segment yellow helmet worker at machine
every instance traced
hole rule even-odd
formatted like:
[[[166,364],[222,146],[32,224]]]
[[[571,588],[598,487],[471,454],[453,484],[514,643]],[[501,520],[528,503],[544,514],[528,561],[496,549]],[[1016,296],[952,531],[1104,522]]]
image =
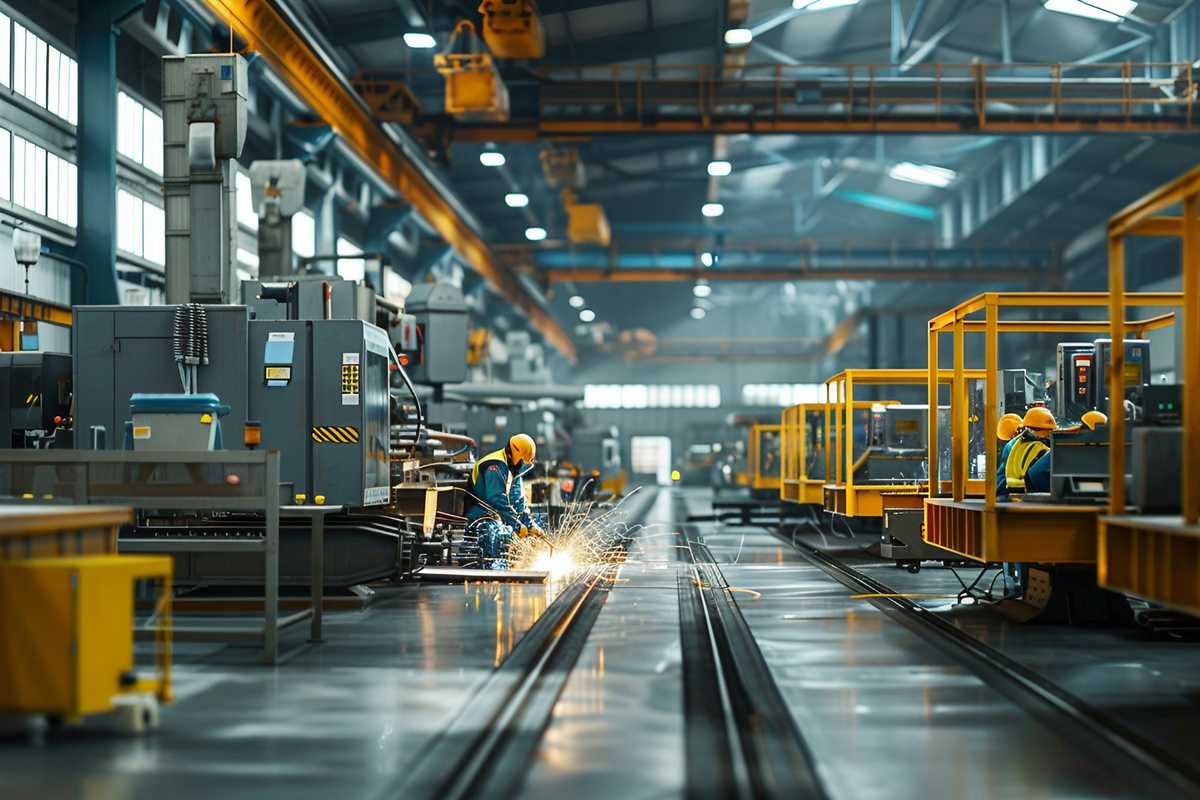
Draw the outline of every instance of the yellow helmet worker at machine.
[[[1022,425],[1022,416],[1011,412],[1003,415],[998,422],[997,427],[997,438],[1004,442],[1009,442],[1020,432]]]
[[[1034,406],[1027,411],[1022,420],[1020,433],[1012,438],[1005,447],[999,460],[996,476],[997,495],[1003,496],[1018,493],[1048,492],[1050,487],[1050,459],[1046,457],[1050,452],[1049,436],[1058,426],[1053,414],[1043,406]]]
[[[531,469],[536,461],[536,443],[528,434],[520,433],[511,437],[504,448],[483,456],[476,461],[471,475],[471,490],[467,505],[468,530],[477,533],[483,567],[504,569],[508,566],[504,559],[514,534],[524,537],[530,535],[544,536],[542,521],[528,510],[523,491],[522,476]]]

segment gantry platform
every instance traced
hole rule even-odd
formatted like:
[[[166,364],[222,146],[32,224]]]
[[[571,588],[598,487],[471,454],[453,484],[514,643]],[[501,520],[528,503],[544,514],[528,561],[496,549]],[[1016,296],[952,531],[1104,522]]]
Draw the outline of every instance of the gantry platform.
[[[1167,606],[1193,614],[1200,614],[1200,583],[1195,579],[1200,568],[1200,526],[1186,524],[1181,516],[1102,516],[1099,521],[1097,541],[1098,583],[1106,588],[1146,598]]]
[[[957,501],[947,498],[925,498],[925,523],[923,537],[926,542],[971,560],[986,563],[1009,562],[1071,564],[1090,564],[1096,561],[1096,534],[1098,518],[1104,509],[1100,507],[1015,501],[996,504],[994,508],[986,509],[984,499],[968,499]]]

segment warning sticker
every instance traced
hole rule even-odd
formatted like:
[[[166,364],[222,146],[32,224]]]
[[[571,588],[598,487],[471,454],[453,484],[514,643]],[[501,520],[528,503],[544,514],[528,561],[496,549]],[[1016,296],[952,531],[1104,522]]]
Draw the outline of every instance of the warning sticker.
[[[352,426],[312,426],[312,438],[314,442],[327,443],[355,444],[359,442],[359,432],[357,428]]]
[[[132,432],[133,438],[141,440],[150,439],[151,437],[151,426],[134,426]]]
[[[349,405],[353,406],[359,404],[360,374],[359,353],[343,353],[341,369],[341,391],[342,405]]]

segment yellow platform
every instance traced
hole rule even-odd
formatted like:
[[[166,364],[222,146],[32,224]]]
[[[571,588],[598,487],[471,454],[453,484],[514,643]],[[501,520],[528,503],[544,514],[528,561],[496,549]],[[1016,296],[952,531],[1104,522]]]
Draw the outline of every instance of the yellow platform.
[[[1102,507],[1022,502],[999,503],[992,509],[986,509],[983,499],[954,500],[949,498],[926,498],[923,539],[930,544],[977,562],[1072,563],[1087,564],[1096,562],[1096,532]]]
[[[885,509],[906,508],[921,508],[926,490],[926,483],[918,484],[892,484],[875,487],[857,483],[853,488],[856,499],[856,507],[853,514],[848,514],[847,489],[846,484],[824,484],[823,489],[823,504],[827,512],[845,516],[882,518]]]
[[[824,505],[824,482],[819,479],[788,479],[781,482],[781,500],[798,504]]]
[[[1186,525],[1180,516],[1102,516],[1099,521],[1097,566],[1099,584],[1109,589],[1142,597],[1157,603],[1200,616],[1200,583],[1196,580],[1200,567],[1200,526]]]

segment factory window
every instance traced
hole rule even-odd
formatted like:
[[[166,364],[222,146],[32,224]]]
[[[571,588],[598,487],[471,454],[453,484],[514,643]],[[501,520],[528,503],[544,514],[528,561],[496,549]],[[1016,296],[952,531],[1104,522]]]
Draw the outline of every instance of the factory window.
[[[823,387],[818,384],[748,384],[743,386],[742,395],[743,404],[754,406],[769,406],[784,407],[801,403],[820,402]]]
[[[236,251],[236,258],[239,264],[247,268],[247,275],[252,276],[257,274],[260,262],[259,257],[254,253],[244,248],[239,247]]]
[[[47,153],[47,208],[46,213],[50,218],[70,227],[77,227],[77,168],[75,164],[52,153]]]
[[[337,267],[336,271],[339,276],[348,280],[361,280],[365,275],[365,260],[360,258],[342,258],[337,260]],[[341,256],[355,256],[362,255],[362,250],[354,243],[343,237],[338,237],[336,243],[336,255]]]
[[[396,272],[392,269],[385,269],[383,277],[384,291],[385,298],[395,301],[403,301],[408,297],[413,288],[411,282]]]
[[[118,113],[118,149],[119,153],[161,176],[163,168],[163,124],[162,117],[125,92],[120,90],[117,97]]]
[[[18,136],[13,136],[13,187],[12,198],[14,203],[33,212],[46,215],[46,150]]]
[[[0,12],[0,85],[10,86],[11,42],[11,29],[10,18],[6,15]]]
[[[238,171],[236,179],[237,222],[251,230],[258,230],[258,215],[253,205],[252,185],[249,173]]]
[[[12,23],[12,87],[14,91],[72,124],[77,124],[78,88],[78,65],[74,59],[54,47],[19,23]]]
[[[584,406],[588,408],[632,409],[661,408],[715,408],[721,405],[720,387],[715,385],[589,385],[585,386]]]
[[[119,250],[161,265],[165,265],[165,214],[164,209],[123,189],[119,189],[117,195],[117,246]]]
[[[632,471],[639,475],[654,475],[659,486],[670,484],[671,462],[671,439],[665,436],[635,436],[631,438],[630,451]]]
[[[300,211],[292,217],[292,250],[297,257],[310,258],[315,255],[315,242],[316,238],[315,217],[307,211]]]
[[[0,128],[0,199],[7,201],[11,199],[11,135],[9,131]]]

